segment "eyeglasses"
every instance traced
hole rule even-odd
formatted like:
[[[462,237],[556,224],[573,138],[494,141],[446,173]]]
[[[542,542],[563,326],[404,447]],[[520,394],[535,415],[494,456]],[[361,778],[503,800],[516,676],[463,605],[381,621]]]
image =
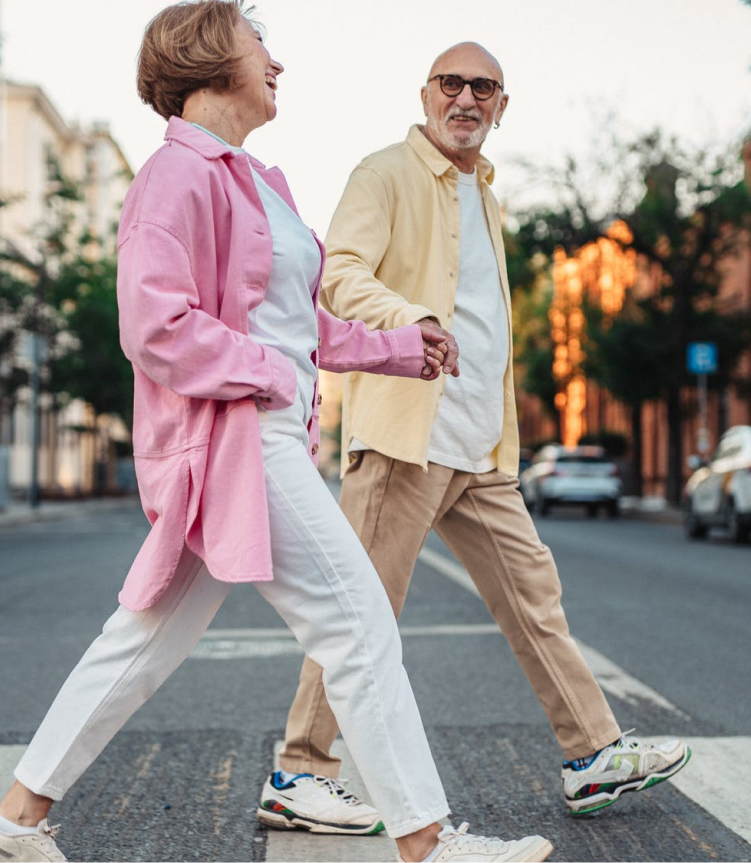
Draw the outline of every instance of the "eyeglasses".
[[[493,79],[481,77],[470,80],[464,79],[460,76],[451,74],[438,74],[427,80],[429,82],[437,79],[441,90],[446,96],[457,97],[463,90],[465,86],[469,85],[474,96],[477,100],[482,101],[490,99],[494,94],[497,87],[503,92],[503,86],[500,82]]]

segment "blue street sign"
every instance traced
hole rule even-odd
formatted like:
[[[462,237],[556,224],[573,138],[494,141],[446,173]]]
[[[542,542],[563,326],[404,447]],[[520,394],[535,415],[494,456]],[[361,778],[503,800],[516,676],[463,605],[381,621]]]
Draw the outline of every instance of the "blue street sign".
[[[712,342],[694,342],[687,345],[687,369],[690,373],[697,374],[712,374],[717,372],[718,364],[718,351],[717,344]]]

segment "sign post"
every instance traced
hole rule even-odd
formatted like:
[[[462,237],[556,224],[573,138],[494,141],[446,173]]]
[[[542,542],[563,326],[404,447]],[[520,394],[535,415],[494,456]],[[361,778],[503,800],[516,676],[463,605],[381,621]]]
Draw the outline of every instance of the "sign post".
[[[687,370],[697,376],[699,415],[699,428],[697,434],[697,450],[704,459],[709,451],[709,434],[707,426],[708,414],[707,406],[708,398],[708,375],[717,372],[718,364],[718,351],[717,344],[713,342],[692,342],[687,345]]]

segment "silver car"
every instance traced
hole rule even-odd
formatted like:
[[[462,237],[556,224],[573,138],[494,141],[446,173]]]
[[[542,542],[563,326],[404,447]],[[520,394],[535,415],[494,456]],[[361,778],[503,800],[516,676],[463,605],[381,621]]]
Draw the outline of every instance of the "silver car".
[[[751,426],[741,425],[730,428],[721,438],[710,462],[692,474],[685,488],[684,501],[685,527],[688,537],[698,539],[705,538],[710,528],[715,526],[724,527],[732,539],[737,542],[747,542],[751,533]]]
[[[619,516],[622,485],[618,467],[600,446],[580,446],[568,448],[558,444],[551,444],[543,447],[534,457],[530,466],[520,476],[520,487],[526,503],[530,510],[536,510],[542,515],[546,515],[552,506],[577,504],[586,506],[589,517],[596,517],[599,507],[603,506],[610,517]]]

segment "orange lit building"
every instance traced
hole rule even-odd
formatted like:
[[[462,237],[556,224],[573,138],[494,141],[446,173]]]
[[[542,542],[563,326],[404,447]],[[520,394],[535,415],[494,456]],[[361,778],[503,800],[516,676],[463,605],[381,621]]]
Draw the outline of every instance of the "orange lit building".
[[[634,251],[624,247],[630,240],[629,228],[623,223],[615,223],[606,236],[583,247],[571,258],[561,249],[555,253],[553,267],[554,294],[549,316],[554,347],[553,375],[559,387],[555,402],[560,415],[562,443],[575,446],[581,436],[602,431],[619,432],[630,438],[630,410],[585,377],[582,367],[586,349],[585,319],[582,306],[584,300],[599,304],[606,318],[616,316],[620,310],[627,290],[644,295],[654,290],[661,275],[654,267],[638,257]],[[667,471],[668,428],[665,403],[649,402],[644,405],[642,417],[642,470],[644,494],[664,496]],[[747,248],[726,263],[721,288],[715,303],[724,311],[751,310],[751,250]],[[728,426],[751,423],[751,397],[738,395],[733,389],[719,393],[710,391],[708,406],[709,452],[713,449],[719,436]],[[683,427],[683,453],[697,453],[698,420],[696,388],[686,387],[682,394],[685,416]],[[743,358],[739,370],[742,377],[751,383],[751,348]],[[751,143],[744,148],[747,182],[751,188]]]

